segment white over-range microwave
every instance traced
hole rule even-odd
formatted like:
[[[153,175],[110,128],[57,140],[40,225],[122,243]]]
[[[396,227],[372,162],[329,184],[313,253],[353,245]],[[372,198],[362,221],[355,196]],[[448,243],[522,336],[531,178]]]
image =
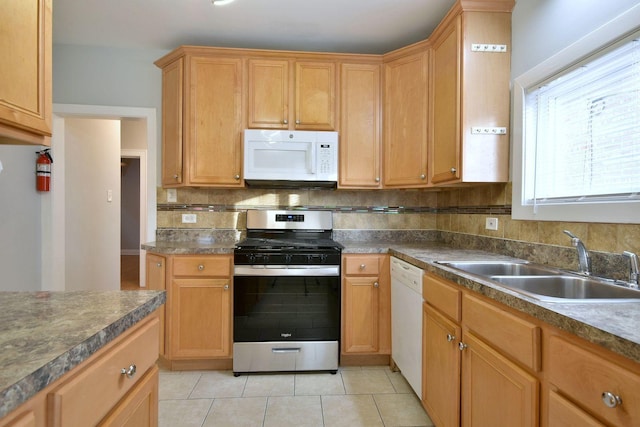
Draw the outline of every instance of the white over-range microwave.
[[[303,187],[336,188],[338,173],[338,133],[326,131],[295,131],[273,130],[244,130],[244,177],[246,185],[256,187],[275,187],[286,188]]]

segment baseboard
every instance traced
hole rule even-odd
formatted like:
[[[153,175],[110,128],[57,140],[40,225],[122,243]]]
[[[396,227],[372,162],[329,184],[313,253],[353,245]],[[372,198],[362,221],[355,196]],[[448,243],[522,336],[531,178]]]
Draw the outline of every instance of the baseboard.
[[[127,255],[125,256],[132,255],[139,256],[140,254],[140,250],[138,249],[121,249],[121,255]]]

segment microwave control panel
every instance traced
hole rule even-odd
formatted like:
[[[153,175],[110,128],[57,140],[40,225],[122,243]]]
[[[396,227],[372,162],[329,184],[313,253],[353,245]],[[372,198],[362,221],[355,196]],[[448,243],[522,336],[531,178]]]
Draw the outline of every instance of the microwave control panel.
[[[318,150],[318,172],[321,174],[330,174],[335,173],[335,146],[330,143],[319,143]]]

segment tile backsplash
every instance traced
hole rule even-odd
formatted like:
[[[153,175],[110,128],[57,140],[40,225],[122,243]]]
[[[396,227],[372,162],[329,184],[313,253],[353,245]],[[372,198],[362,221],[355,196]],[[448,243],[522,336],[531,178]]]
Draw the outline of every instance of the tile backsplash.
[[[334,211],[334,229],[339,230],[369,229],[374,230],[435,230],[457,234],[494,238],[500,241],[514,241],[546,246],[571,247],[571,240],[561,231],[568,229],[583,240],[588,250],[616,254],[626,250],[640,254],[640,224],[617,224],[570,222],[524,221],[511,219],[511,184],[507,183],[438,191],[428,190],[334,190],[289,190],[243,189],[233,190],[221,189],[187,188],[177,190],[177,203],[167,203],[166,190],[158,187],[158,229],[219,229],[246,230],[246,210],[250,208],[292,208],[329,209]],[[488,216],[498,218],[498,231],[485,230],[485,221]],[[192,224],[182,223],[182,213],[196,213],[198,223]]]

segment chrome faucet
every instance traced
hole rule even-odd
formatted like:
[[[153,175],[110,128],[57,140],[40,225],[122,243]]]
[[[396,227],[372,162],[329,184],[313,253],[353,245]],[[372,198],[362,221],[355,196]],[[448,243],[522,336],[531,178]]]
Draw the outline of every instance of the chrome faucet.
[[[640,275],[639,271],[639,267],[638,256],[634,253],[627,251],[623,251],[622,255],[629,258],[630,263],[629,278],[629,282],[632,287],[638,288],[639,284]]]
[[[571,238],[573,246],[575,246],[578,252],[579,268],[580,273],[587,275],[591,275],[591,261],[590,256],[585,246],[581,240],[577,236],[573,235],[569,230],[562,231]]]

